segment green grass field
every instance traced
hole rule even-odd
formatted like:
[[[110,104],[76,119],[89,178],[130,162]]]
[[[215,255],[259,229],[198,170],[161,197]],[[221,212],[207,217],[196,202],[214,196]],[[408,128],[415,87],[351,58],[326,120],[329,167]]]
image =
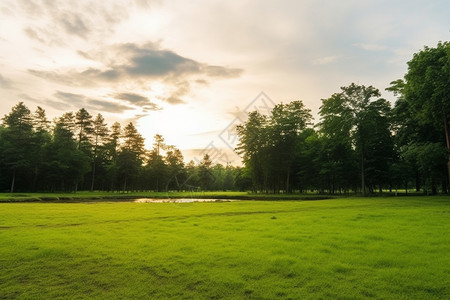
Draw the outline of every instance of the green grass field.
[[[313,201],[249,201],[181,204],[169,203],[97,202],[71,203],[0,203],[0,299],[140,299],[356,299],[363,298],[386,299],[450,299],[450,197],[394,197],[389,198],[354,198]]]

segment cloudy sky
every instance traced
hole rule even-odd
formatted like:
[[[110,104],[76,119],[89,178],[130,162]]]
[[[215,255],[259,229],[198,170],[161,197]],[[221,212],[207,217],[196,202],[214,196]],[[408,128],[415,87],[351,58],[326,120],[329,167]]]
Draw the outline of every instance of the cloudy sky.
[[[431,46],[450,39],[450,2],[446,0],[340,0],[258,0],[223,1],[207,0],[188,1],[176,0],[113,0],[109,1],[31,0],[0,0],[0,116],[7,114],[14,105],[22,101],[33,111],[38,105],[45,109],[50,119],[84,107],[93,115],[101,113],[110,125],[116,120],[125,125],[132,120],[146,139],[149,148],[156,133],[162,134],[168,143],[179,147],[188,159],[197,158],[206,151],[211,151],[217,162],[239,162],[227,146],[236,142],[230,129],[249,108],[268,107],[274,103],[302,100],[316,115],[322,100],[352,82],[378,87],[386,98],[394,100],[385,90],[390,81],[403,77],[407,69],[406,62],[425,45]]]

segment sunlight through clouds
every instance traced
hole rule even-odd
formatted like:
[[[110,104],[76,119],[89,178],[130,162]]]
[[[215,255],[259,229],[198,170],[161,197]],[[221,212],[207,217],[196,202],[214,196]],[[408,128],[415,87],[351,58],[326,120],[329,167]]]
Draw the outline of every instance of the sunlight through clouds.
[[[382,90],[393,80],[402,77],[406,70],[406,62],[425,45],[433,46],[440,40],[449,40],[448,15],[450,4],[446,1],[415,1],[411,3],[402,1],[296,1],[286,0],[275,2],[254,0],[241,2],[198,1],[194,3],[184,1],[118,0],[104,2],[84,0],[77,1],[5,0],[0,2],[0,94],[2,101],[0,112],[4,116],[18,101],[24,101],[32,109],[40,104],[52,119],[69,110],[75,111],[83,107],[94,115],[101,111],[109,123],[133,121],[140,124],[147,142],[152,140],[154,132],[159,131],[174,143],[200,149],[212,137],[185,139],[186,135],[197,136],[203,132],[220,131],[233,119],[229,112],[238,107],[242,108],[263,90],[277,102],[302,99],[316,116],[321,100],[339,90],[339,87],[357,81],[363,84],[371,84]]]

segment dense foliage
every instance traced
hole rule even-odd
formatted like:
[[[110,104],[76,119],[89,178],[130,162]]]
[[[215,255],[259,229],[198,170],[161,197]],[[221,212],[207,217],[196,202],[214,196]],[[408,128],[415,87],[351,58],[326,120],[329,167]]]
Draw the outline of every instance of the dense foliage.
[[[352,84],[323,100],[319,112],[320,122],[313,127],[310,110],[300,101],[276,105],[268,116],[255,111],[249,113],[247,121],[236,128],[241,142],[236,150],[242,155],[244,168],[214,164],[207,154],[200,163],[184,163],[181,151],[174,146],[165,144],[162,135],[156,135],[153,149],[145,150],[143,138],[132,122],[122,128],[118,122],[109,127],[100,113],[94,117],[83,108],[76,112],[65,113],[51,124],[40,106],[33,114],[22,101],[14,106],[9,114],[5,115],[0,130],[0,191],[55,191],[98,190],[112,191],[149,190],[157,191],[174,190],[251,190],[255,192],[280,193],[315,191],[332,194],[354,192],[371,193],[385,189],[423,190],[427,193],[447,192],[450,172],[450,141],[448,129],[448,119],[450,112],[450,42],[443,42],[432,48],[426,47],[415,55],[408,64],[408,71],[404,78],[392,82],[388,90],[399,96],[393,108],[376,87]]]
[[[197,166],[192,162],[185,166],[181,151],[172,145],[165,145],[162,135],[155,135],[155,147],[149,151],[145,149],[143,138],[132,122],[122,128],[119,123],[115,123],[109,128],[100,113],[94,118],[83,107],[76,114],[69,112],[56,119],[52,126],[46,117],[45,110],[39,107],[33,114],[24,103],[20,101],[3,120],[3,124],[0,128],[0,191],[69,191],[86,190],[125,191],[148,190],[159,191],[213,189],[218,190],[235,188],[239,183],[241,169],[231,166],[213,165],[207,154]]]
[[[408,64],[408,72],[403,79],[393,81],[387,90],[392,91],[398,98],[393,109],[388,101],[382,98],[379,90],[371,86],[357,85],[353,83],[327,99],[322,99],[322,105],[319,112],[320,121],[315,127],[309,126],[310,114],[300,101],[277,105],[267,117],[256,112],[251,112],[247,121],[236,129],[241,140],[238,150],[242,153],[245,167],[251,178],[253,190],[273,193],[312,190],[331,193],[354,191],[364,193],[386,189],[423,190],[427,193],[447,192],[450,172],[450,142],[448,128],[448,119],[450,112],[450,42],[438,43],[436,48],[425,48],[414,56]]]

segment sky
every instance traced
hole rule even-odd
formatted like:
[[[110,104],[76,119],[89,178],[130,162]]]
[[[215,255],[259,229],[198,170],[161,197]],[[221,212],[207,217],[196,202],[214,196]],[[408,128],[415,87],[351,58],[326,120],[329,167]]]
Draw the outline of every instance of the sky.
[[[380,89],[382,96],[394,102],[393,96],[384,90],[392,81],[403,77],[407,70],[407,62],[425,46],[434,47],[438,42],[450,40],[450,0],[339,0],[236,0],[228,1],[206,0],[113,0],[109,1],[59,0],[0,0],[0,116],[8,114],[13,106],[22,101],[33,111],[39,106],[45,109],[50,121],[67,112],[85,108],[93,116],[101,113],[110,126],[117,121],[124,125],[133,122],[145,139],[147,148],[151,149],[155,133],[162,134],[167,144],[174,145],[182,150],[186,160],[199,161],[207,152],[215,163],[240,164],[240,159],[233,151],[237,141],[233,128],[244,120],[247,112],[256,109],[264,113],[277,103],[301,100],[310,109],[317,123],[321,99],[327,98],[353,82]]]

